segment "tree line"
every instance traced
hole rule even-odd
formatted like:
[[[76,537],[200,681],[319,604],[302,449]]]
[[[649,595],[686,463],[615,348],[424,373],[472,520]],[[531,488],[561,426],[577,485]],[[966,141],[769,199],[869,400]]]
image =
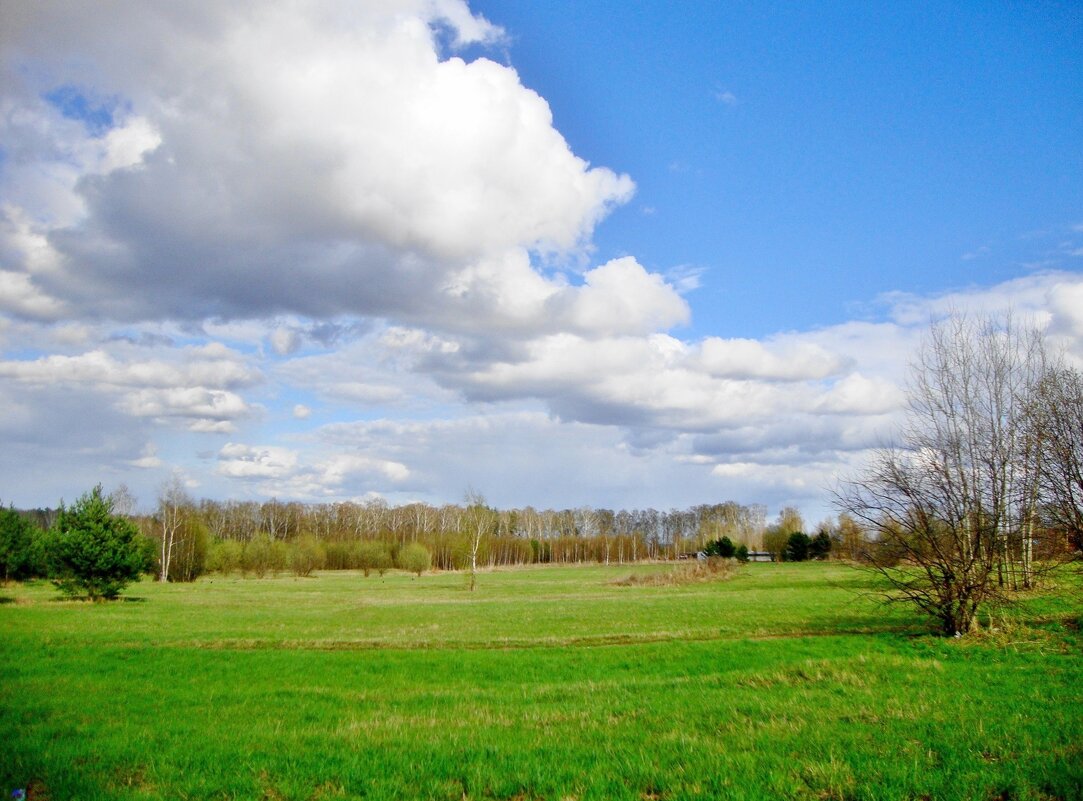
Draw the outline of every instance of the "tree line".
[[[468,570],[472,578],[478,569],[531,564],[621,564],[678,558],[699,551],[731,558],[744,558],[750,550],[769,549],[777,559],[825,558],[834,543],[842,554],[841,528],[827,521],[813,538],[802,533],[804,522],[795,508],[783,509],[775,523],[767,525],[765,507],[732,502],[700,505],[681,510],[611,510],[584,507],[564,510],[496,509],[472,492],[463,504],[430,505],[419,502],[394,507],[382,501],[319,503],[194,500],[177,476],[161,486],[153,514],[134,514],[135,501],[124,486],[105,496],[100,487],[80,499],[75,506],[106,504],[111,513],[133,525],[142,565],[160,581],[191,581],[208,572],[239,573],[260,577],[286,571],[305,577],[317,570],[361,570],[366,576],[396,568],[411,570]],[[5,580],[45,576],[50,574],[49,548],[56,528],[70,510],[2,510],[0,517],[0,576]]]
[[[672,559],[725,536],[755,549],[763,544],[765,507],[731,502],[667,511],[582,508],[561,510],[495,509],[473,492],[463,504],[431,505],[417,502],[393,507],[383,501],[320,503],[194,500],[175,478],[160,493],[156,515],[136,518],[157,543],[160,577],[183,581],[204,569],[247,570],[250,562],[254,571],[283,569],[288,553],[302,545],[316,554],[318,569],[375,569],[414,542],[430,551],[433,568],[442,570],[487,568],[533,564],[621,564],[649,560]]]

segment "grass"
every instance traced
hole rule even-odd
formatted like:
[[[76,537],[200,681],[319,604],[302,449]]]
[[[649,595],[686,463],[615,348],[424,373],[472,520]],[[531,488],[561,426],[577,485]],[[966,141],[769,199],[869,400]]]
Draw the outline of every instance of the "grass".
[[[695,799],[1074,799],[1083,797],[1083,652],[1077,600],[1054,594],[1033,600],[985,636],[955,641],[929,636],[923,621],[901,608],[883,608],[870,599],[871,578],[838,565],[752,565],[729,581],[619,586],[613,582],[665,567],[534,568],[482,574],[478,592],[470,594],[458,574],[372,577],[327,573],[311,579],[210,578],[193,585],[136,584],[127,593],[141,600],[101,604],[59,601],[48,583],[7,588],[0,607],[0,791],[30,786],[35,797],[54,799]]]

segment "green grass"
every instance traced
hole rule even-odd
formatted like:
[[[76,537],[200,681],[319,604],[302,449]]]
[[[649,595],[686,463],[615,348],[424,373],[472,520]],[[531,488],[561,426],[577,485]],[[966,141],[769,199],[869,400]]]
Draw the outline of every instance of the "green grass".
[[[1083,797],[1083,653],[1077,599],[1054,595],[1035,599],[988,636],[953,641],[930,636],[923,621],[901,608],[884,609],[870,598],[871,579],[842,566],[754,564],[732,581],[678,586],[616,586],[629,572],[667,568],[537,568],[482,574],[478,593],[468,593],[459,574],[374,577],[328,573],[312,579],[205,579],[194,585],[135,584],[128,601],[100,604],[60,601],[48,583],[0,590],[0,763],[0,791],[31,785],[38,798],[63,799],[760,799],[1071,799]]]

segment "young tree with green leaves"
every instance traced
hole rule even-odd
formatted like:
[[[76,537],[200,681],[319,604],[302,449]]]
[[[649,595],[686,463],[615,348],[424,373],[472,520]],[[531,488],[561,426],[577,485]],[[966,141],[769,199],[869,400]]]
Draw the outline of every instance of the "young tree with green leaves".
[[[49,572],[54,584],[63,592],[71,596],[84,595],[93,600],[116,598],[128,584],[138,580],[147,566],[147,551],[137,527],[130,521],[113,513],[113,501],[103,494],[100,485],[83,495],[69,508],[61,507],[56,522],[47,537],[46,550]]]
[[[392,566],[392,557],[389,547],[385,542],[377,540],[366,540],[358,543],[357,552],[357,567],[361,569],[367,578],[374,569],[381,577]]]
[[[399,553],[399,567],[408,572],[416,573],[418,577],[431,567],[431,553],[424,545],[414,542],[406,545]]]

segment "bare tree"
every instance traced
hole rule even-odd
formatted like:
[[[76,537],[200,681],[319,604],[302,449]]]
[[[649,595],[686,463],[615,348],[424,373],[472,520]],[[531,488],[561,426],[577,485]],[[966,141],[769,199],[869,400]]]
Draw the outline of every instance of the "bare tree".
[[[1075,369],[1054,365],[1047,370],[1040,380],[1028,406],[1028,434],[1039,459],[1040,471],[1037,490],[1041,497],[1041,516],[1053,534],[1045,544],[1047,557],[1079,551],[1083,546],[1083,374]]]
[[[483,495],[472,489],[466,493],[465,500],[467,505],[462,518],[469,540],[470,561],[469,588],[472,592],[476,589],[477,571],[477,558],[482,539],[490,532],[493,527],[495,516],[493,510],[487,506]]]
[[[136,498],[129,488],[126,483],[121,483],[109,494],[109,498],[113,505],[113,510],[114,514],[124,517],[131,517],[135,510],[137,503]]]
[[[957,635],[973,628],[982,605],[1012,590],[1031,586],[1035,575],[1030,545],[1036,516],[1038,463],[1033,438],[1027,435],[1026,407],[1045,366],[1045,349],[1039,332],[1017,328],[1010,320],[974,320],[958,315],[934,326],[912,366],[907,417],[896,446],[880,449],[862,478],[843,486],[836,505],[874,535],[866,555],[870,565],[889,582],[891,597],[909,602],[938,620],[943,632]]]
[[[171,478],[161,485],[158,498],[159,514],[162,531],[159,554],[160,569],[159,581],[166,583],[169,579],[170,565],[175,551],[183,535],[186,514],[195,504],[187,492],[183,480],[179,474],[174,472]]]

